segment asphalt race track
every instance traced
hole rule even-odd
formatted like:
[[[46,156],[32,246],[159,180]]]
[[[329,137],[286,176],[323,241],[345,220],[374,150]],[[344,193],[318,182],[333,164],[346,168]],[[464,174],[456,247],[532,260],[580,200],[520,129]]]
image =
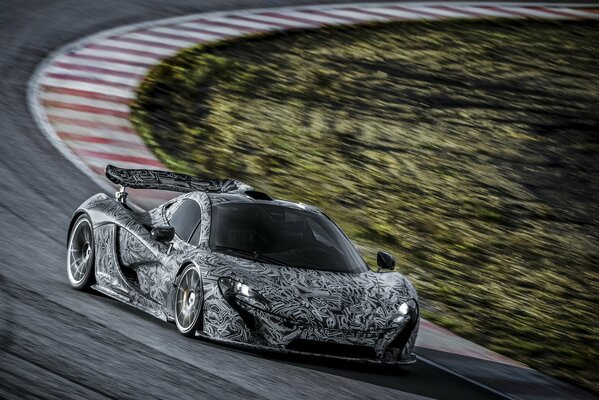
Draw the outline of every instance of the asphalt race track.
[[[72,212],[84,199],[101,190],[61,155],[38,129],[29,112],[27,101],[27,84],[37,65],[58,47],[99,31],[136,22],[205,11],[314,3],[309,1],[131,0],[31,0],[3,0],[0,15],[0,138],[0,398],[172,398],[308,398],[383,398],[406,399],[428,397],[439,399],[491,399],[497,396],[461,379],[421,362],[414,367],[391,370],[371,370],[343,365],[274,358],[244,353],[183,337],[172,324],[165,323],[101,295],[78,292],[70,288],[66,277],[65,256],[66,229]]]

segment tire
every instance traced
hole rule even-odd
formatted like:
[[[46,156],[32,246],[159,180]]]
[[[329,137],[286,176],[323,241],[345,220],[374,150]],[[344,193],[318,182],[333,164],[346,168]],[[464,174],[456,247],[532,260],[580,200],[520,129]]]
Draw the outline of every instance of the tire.
[[[189,264],[183,271],[178,278],[175,296],[174,308],[175,322],[180,333],[188,337],[194,337],[197,330],[201,329],[202,319],[201,317],[203,305],[203,287],[200,272],[194,264]]]
[[[93,233],[93,228],[90,219],[86,214],[82,214],[77,218],[69,235],[67,247],[67,276],[72,287],[78,290],[88,290],[95,282],[95,251]]]

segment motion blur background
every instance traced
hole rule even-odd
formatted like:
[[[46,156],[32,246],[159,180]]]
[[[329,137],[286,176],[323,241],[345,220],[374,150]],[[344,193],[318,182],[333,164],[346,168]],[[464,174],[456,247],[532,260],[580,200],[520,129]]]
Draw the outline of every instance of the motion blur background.
[[[596,166],[599,154],[599,67],[599,25],[594,21],[541,21],[496,19],[384,23],[370,26],[330,28],[323,31],[286,33],[196,47],[153,69],[139,91],[132,120],[161,160],[173,170],[199,175],[235,176],[272,194],[321,206],[354,238],[373,267],[377,248],[390,248],[399,259],[397,269],[414,280],[424,301],[424,316],[480,344],[562,378],[593,385],[597,356],[597,264],[599,253],[599,170]]]

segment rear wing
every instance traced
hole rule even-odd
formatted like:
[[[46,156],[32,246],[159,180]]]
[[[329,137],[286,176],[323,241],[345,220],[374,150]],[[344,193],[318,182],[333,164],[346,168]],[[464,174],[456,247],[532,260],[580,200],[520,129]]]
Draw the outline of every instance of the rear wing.
[[[141,169],[129,169],[121,168],[111,165],[107,165],[105,173],[106,177],[112,182],[121,186],[121,193],[126,197],[125,188],[142,189],[149,189],[173,191],[186,193],[194,191],[213,192],[222,192],[220,193],[254,190],[251,186],[239,181],[231,179],[213,179],[197,177],[165,171]]]

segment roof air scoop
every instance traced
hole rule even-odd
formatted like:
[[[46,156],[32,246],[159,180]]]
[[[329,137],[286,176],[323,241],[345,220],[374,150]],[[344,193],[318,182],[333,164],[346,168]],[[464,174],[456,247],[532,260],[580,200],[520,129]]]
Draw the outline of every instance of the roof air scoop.
[[[275,200],[267,194],[263,192],[252,190],[246,190],[244,193],[251,198],[257,200],[265,200],[270,201]]]

